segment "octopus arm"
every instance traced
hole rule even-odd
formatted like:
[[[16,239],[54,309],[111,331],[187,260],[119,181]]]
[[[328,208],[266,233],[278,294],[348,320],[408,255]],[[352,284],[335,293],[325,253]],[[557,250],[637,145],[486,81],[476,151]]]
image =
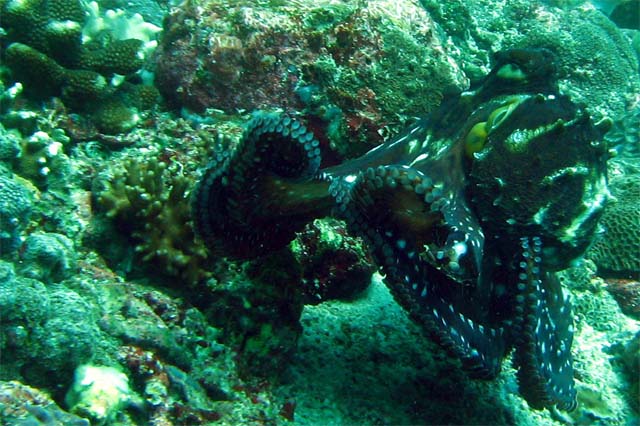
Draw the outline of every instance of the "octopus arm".
[[[206,168],[192,195],[192,210],[196,229],[214,254],[236,258],[248,258],[258,256],[285,246],[306,223],[329,213],[333,202],[328,193],[329,183],[319,178],[317,173],[320,162],[319,143],[312,133],[306,129],[302,122],[289,116],[259,113],[250,122],[239,146],[232,152],[225,151],[218,153]]]
[[[569,298],[564,293],[558,279],[551,273],[542,273],[540,267],[541,243],[539,239],[522,238],[523,258],[521,262],[516,300],[518,313],[515,324],[517,334],[515,339],[516,349],[514,360],[518,369],[518,378],[520,390],[523,396],[533,408],[539,409],[556,405],[561,409],[571,411],[576,407],[576,392],[574,384],[571,348],[573,337],[573,321]]]
[[[385,274],[385,281],[395,298],[428,333],[455,357],[461,359],[463,366],[476,378],[491,378],[497,375],[506,350],[502,330],[485,326],[459,310],[461,296],[465,290],[458,280],[446,271],[450,266],[453,253],[445,252],[453,239],[448,237],[458,232],[447,226],[441,209],[447,198],[441,189],[433,186],[433,181],[421,172],[406,166],[378,166],[359,173],[348,192],[336,191],[336,198],[339,202],[339,209],[352,230],[362,236],[372,250],[373,255]],[[441,268],[433,265],[440,262]]]

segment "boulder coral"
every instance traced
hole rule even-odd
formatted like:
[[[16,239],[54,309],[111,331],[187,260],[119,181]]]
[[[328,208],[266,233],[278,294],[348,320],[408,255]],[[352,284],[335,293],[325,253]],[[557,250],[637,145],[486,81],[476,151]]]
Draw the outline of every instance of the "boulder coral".
[[[177,108],[183,107],[200,113],[211,106],[229,112],[279,107],[301,109],[321,118],[330,143],[341,155],[358,152],[382,141],[387,127],[397,127],[412,117],[429,112],[440,103],[443,92],[465,88],[468,81],[451,58],[434,29],[433,22],[421,7],[411,0],[363,2],[298,2],[294,5],[212,0],[200,4],[186,3],[167,17],[156,55],[156,80],[165,98]],[[347,137],[355,147],[344,146]]]
[[[2,314],[0,321],[0,350],[4,354],[0,365],[0,378],[18,378],[32,385],[46,386],[67,381],[72,375],[77,366],[88,361],[95,353],[100,333],[95,323],[91,306],[77,293],[58,283],[50,288],[43,283],[37,280],[17,275],[12,264],[0,260],[0,310]]]
[[[602,233],[586,255],[595,262],[598,267],[598,272],[602,277],[619,278],[631,278],[640,279],[640,181],[637,173],[633,174],[617,176],[610,179],[610,189],[614,198],[606,208],[600,223],[603,228]]]

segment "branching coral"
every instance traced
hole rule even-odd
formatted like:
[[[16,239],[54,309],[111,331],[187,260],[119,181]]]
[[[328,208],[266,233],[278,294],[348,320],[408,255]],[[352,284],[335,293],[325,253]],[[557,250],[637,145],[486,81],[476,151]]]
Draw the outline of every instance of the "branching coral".
[[[119,228],[130,234],[136,242],[136,250],[145,261],[159,264],[162,271],[170,276],[179,277],[189,283],[194,283],[206,276],[204,265],[207,257],[206,252],[202,244],[196,241],[191,227],[189,205],[186,199],[190,184],[189,178],[181,171],[179,163],[165,163],[157,158],[158,152],[153,152],[139,159],[129,158],[125,160],[122,167],[114,170],[112,175],[98,184],[103,187],[97,191],[97,204],[105,213],[107,217],[115,220]]]

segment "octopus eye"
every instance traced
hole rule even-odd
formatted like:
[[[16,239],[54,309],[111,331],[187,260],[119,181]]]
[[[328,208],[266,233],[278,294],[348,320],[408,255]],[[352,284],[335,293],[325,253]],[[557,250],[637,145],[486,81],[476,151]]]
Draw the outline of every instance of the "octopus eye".
[[[486,143],[488,135],[487,128],[487,122],[479,122],[473,126],[467,135],[465,139],[465,153],[469,158],[473,158],[473,154],[477,153],[483,149]]]
[[[465,138],[465,154],[472,159],[474,154],[481,151],[485,146],[489,135],[505,121],[523,100],[523,97],[514,96],[509,98],[505,103],[491,112],[486,122],[478,122],[470,129]]]
[[[490,132],[502,124],[505,120],[515,109],[521,102],[521,98],[515,98],[508,101],[502,106],[494,110],[489,116],[487,123],[487,131]]]

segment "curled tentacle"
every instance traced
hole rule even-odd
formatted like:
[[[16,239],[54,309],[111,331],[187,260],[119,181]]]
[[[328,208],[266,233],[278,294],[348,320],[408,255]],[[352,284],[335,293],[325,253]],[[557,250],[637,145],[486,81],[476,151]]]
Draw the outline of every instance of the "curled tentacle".
[[[516,351],[514,359],[518,367],[518,379],[521,393],[532,407],[538,409],[555,405],[564,410],[573,410],[576,405],[576,392],[574,385],[571,346],[573,338],[573,323],[571,313],[571,307],[568,296],[564,295],[559,281],[551,273],[543,274],[540,267],[542,249],[540,239],[523,237],[521,241],[523,253],[517,287],[515,329]]]
[[[193,194],[192,207],[196,229],[209,247],[216,254],[240,258],[253,257],[282,247],[287,244],[304,225],[315,217],[321,216],[329,210],[331,202],[328,192],[328,184],[317,178],[317,171],[321,160],[318,140],[300,121],[287,115],[257,114],[251,120],[240,144],[233,153],[223,152],[217,154],[207,167]]]
[[[466,251],[459,248],[466,239],[464,235],[446,224],[444,213],[446,202],[441,190],[423,173],[405,166],[381,166],[359,173],[350,187],[332,188],[342,215],[347,221],[351,229],[361,235],[369,244],[378,263],[386,274],[385,281],[400,304],[440,342],[445,348],[462,361],[464,367],[476,377],[491,378],[499,372],[501,360],[504,355],[505,347],[501,330],[481,325],[455,307],[466,290],[459,281],[475,274],[475,262],[466,258]]]

